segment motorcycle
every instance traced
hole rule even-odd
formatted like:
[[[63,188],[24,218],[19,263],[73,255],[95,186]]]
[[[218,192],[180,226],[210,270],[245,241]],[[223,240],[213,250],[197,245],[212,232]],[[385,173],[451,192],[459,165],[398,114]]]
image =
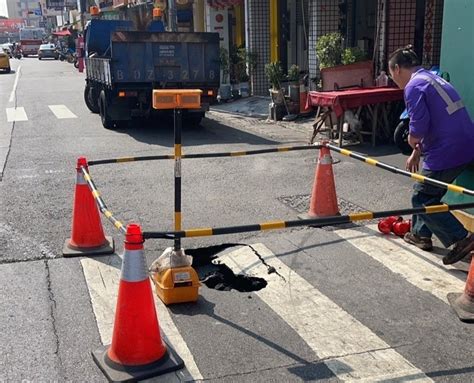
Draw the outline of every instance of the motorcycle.
[[[403,154],[408,155],[412,153],[412,149],[408,142],[409,130],[409,116],[406,107],[401,114],[399,123],[395,129],[393,138],[395,143],[400,150]],[[445,80],[449,82],[450,80],[448,72],[442,72],[438,66],[433,66],[432,66],[429,71],[441,77]]]

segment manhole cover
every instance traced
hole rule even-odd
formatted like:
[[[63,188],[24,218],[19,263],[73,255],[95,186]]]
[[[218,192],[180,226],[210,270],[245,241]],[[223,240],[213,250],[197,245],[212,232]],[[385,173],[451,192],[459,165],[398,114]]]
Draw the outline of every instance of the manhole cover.
[[[311,195],[307,194],[302,195],[284,196],[277,198],[280,202],[296,211],[299,214],[303,214],[308,212],[309,208]],[[338,198],[338,203],[339,211],[341,215],[347,215],[351,213],[354,213],[367,211],[368,210],[354,203],[349,201],[342,198]],[[336,229],[337,228],[348,228],[358,226],[354,223],[345,224],[334,226],[326,226],[322,228],[329,231]],[[371,223],[376,221],[373,220],[367,220],[363,221],[357,221],[361,224],[366,224]]]

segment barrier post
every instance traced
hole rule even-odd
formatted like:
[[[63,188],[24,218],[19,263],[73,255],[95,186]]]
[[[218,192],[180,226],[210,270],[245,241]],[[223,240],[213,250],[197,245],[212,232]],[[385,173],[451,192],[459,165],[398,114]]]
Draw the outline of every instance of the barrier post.
[[[175,168],[174,166],[175,188],[175,206],[174,211],[175,231],[181,231],[181,171],[181,161],[182,151],[181,147],[182,135],[182,109],[174,109],[174,138],[175,142],[174,146]],[[174,250],[178,252],[181,248],[181,238],[177,236],[174,240]]]

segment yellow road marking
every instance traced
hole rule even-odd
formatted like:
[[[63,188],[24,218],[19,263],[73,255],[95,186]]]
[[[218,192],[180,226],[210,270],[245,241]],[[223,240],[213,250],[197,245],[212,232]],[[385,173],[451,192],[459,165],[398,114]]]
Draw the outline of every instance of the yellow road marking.
[[[289,151],[290,148],[288,147],[280,147],[282,148],[278,148],[278,152],[284,152]]]
[[[104,215],[107,217],[105,218],[110,218],[112,215],[113,214],[109,211],[107,209],[104,213]]]
[[[247,152],[245,151],[235,151],[237,152],[232,152],[231,151],[230,156],[242,156],[247,154]]]
[[[98,191],[96,190],[92,191],[92,193],[93,197],[97,199],[100,195]]]

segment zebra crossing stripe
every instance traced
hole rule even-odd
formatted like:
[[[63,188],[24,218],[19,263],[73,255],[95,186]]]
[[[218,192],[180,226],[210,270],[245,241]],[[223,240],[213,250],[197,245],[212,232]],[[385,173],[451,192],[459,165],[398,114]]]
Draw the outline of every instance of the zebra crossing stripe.
[[[65,105],[48,105],[49,109],[53,112],[58,119],[63,119],[78,118],[75,114],[70,111]]]
[[[317,356],[322,359],[331,371],[342,381],[358,381],[372,382],[384,380],[419,382],[431,382],[433,381],[369,329],[341,308],[282,262],[263,244],[251,245],[262,257],[266,264],[275,268],[279,275],[275,273],[268,274],[266,266],[256,258],[251,248],[245,247],[231,252],[218,258],[236,273],[244,272],[249,275],[258,276],[266,279],[268,283],[267,287],[254,293],[261,299],[295,330],[298,334],[314,351]]]
[[[11,122],[28,121],[28,118],[25,111],[24,107],[14,107],[12,108],[6,108],[7,120],[7,122]]]
[[[83,259],[81,262],[93,309],[95,315],[100,336],[103,344],[110,344],[112,339],[113,323],[119,285],[122,259],[116,255],[112,255],[107,257],[101,257],[100,261],[90,258]],[[167,309],[161,301],[154,294],[160,328],[178,354],[185,361],[185,369],[161,376],[166,382],[174,381],[178,382],[202,380],[203,378],[189,349],[174,323]]]
[[[334,230],[337,235],[393,272],[400,275],[413,285],[422,290],[430,293],[439,299],[448,304],[447,297],[447,293],[455,291],[463,291],[464,287],[464,282],[452,275],[447,273],[445,269],[437,266],[436,263],[441,266],[441,260],[432,255],[432,259],[430,262],[415,255],[407,248],[398,243],[394,242],[395,238],[392,236],[385,237],[374,233],[368,233],[362,229]],[[370,225],[369,229],[376,230],[376,225]],[[403,241],[401,238],[396,241]]]

